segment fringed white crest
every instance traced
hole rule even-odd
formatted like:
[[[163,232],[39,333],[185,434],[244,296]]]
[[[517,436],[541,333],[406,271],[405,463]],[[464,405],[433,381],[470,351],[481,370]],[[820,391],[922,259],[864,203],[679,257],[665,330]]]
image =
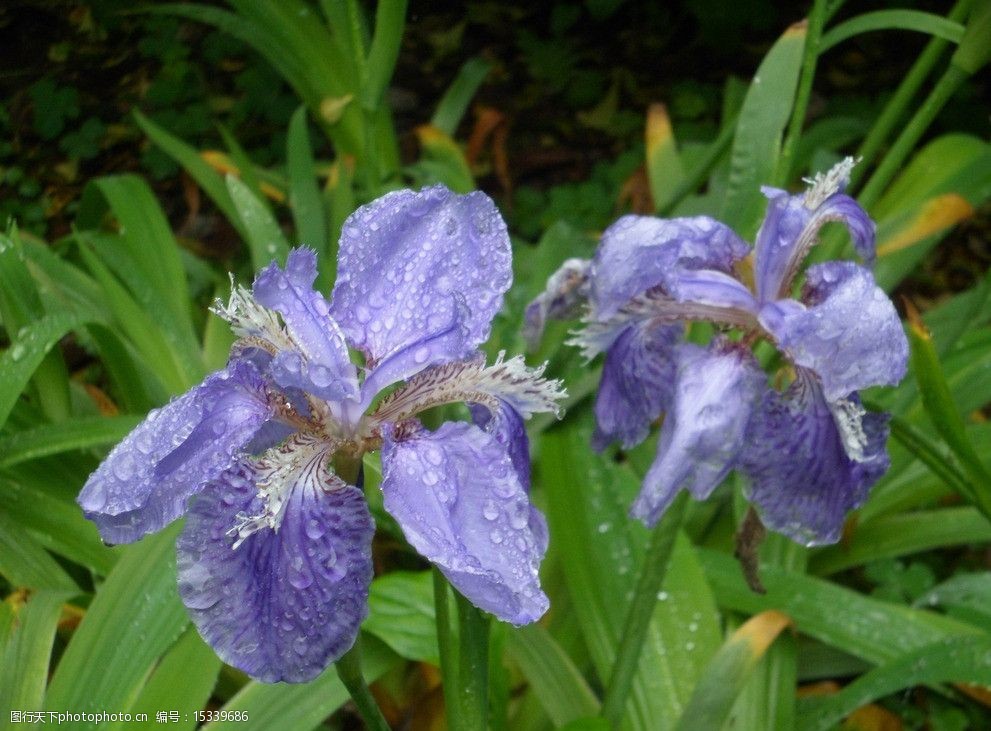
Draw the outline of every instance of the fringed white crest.
[[[226,306],[219,298],[209,310],[229,323],[233,332],[240,337],[267,343],[277,349],[293,348],[294,344],[281,322],[277,313],[259,304],[250,290],[242,285],[235,285],[233,273],[231,276],[231,294]]]
[[[308,435],[297,433],[282,444],[268,450],[256,460],[255,469],[258,497],[263,503],[262,511],[256,515],[238,512],[234,526],[227,532],[228,536],[237,537],[231,549],[236,549],[252,534],[264,528],[278,532],[284,516],[286,507],[294,489],[325,489],[329,486],[344,486],[344,482],[329,469],[328,461],[334,447],[333,443]]]
[[[804,179],[810,186],[804,197],[804,206],[810,210],[815,210],[832,195],[843,190],[849,182],[850,175],[853,168],[860,160],[852,157],[846,157],[825,173],[819,172],[813,179]]]
[[[838,401],[827,403],[841,437],[845,452],[850,459],[857,462],[864,462],[869,460],[865,452],[868,445],[868,437],[863,428],[863,418],[866,413],[865,409],[854,401],[847,399],[842,399]]]
[[[505,400],[525,419],[538,412],[550,412],[560,415],[560,408],[557,402],[567,395],[560,380],[542,378],[546,363],[536,368],[527,367],[521,355],[505,360],[503,350],[492,365],[486,366],[482,355],[471,360],[446,363],[422,371],[384,399],[368,420],[371,428],[379,424],[400,422],[432,407],[448,403],[462,402],[481,403],[494,410],[498,405],[498,400]]]

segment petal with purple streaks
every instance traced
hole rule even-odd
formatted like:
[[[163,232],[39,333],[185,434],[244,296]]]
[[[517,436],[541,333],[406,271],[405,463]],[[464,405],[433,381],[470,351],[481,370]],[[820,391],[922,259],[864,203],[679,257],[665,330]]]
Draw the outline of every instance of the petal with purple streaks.
[[[242,464],[226,472],[195,500],[177,544],[179,593],[201,635],[223,660],[263,682],[305,682],[315,677],[352,646],[367,609],[368,590],[372,576],[371,545],[374,526],[361,491],[340,481],[317,463],[323,456],[310,453],[292,479],[278,528],[263,527],[247,536],[235,549],[231,532],[242,515],[258,512],[262,507],[257,492],[257,473],[252,465]]]
[[[533,509],[509,455],[495,437],[470,424],[447,422],[433,433],[422,431],[396,439],[398,435],[386,429],[382,460],[383,470],[382,488],[386,510],[398,521],[412,547],[434,563],[463,595],[480,608],[516,625],[534,622],[548,609],[549,602],[539,585],[538,569],[546,546],[546,526]]]

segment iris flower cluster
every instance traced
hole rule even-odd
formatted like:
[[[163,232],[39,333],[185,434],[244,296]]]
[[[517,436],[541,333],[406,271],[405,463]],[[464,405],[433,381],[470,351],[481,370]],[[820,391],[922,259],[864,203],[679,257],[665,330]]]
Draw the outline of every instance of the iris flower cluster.
[[[705,216],[669,219],[628,215],[608,227],[592,260],[570,259],[549,279],[547,289],[527,309],[528,338],[537,340],[547,318],[570,319],[584,311],[584,327],[573,340],[588,359],[606,353],[595,406],[596,428],[592,445],[600,450],[614,441],[629,449],[645,439],[652,422],[664,415],[655,458],[631,512],[653,526],[682,488],[705,500],[732,469],[746,477],[746,494],[767,526],[807,546],[837,541],[847,512],[864,502],[871,486],[888,469],[886,416],[863,409],[857,392],[872,386],[897,384],[906,372],[908,346],[898,315],[868,267],[874,260],[875,225],[864,210],[843,191],[854,161],[847,159],[813,181],[806,192],[795,196],[774,188],[763,188],[769,203],[752,255],[753,290],[741,280],[752,249],[723,223]],[[847,260],[810,265],[798,299],[791,297],[802,264],[826,222],[844,223],[865,266]],[[770,386],[750,347],[761,339],[773,344],[789,367],[790,383],[782,392]],[[717,334],[706,347],[684,341],[684,322],[703,321],[717,325]]]
[[[529,502],[529,446],[522,422],[534,412],[555,411],[561,385],[502,353],[490,366],[479,351],[511,281],[511,248],[505,224],[491,200],[479,192],[460,197],[439,186],[418,192],[395,191],[357,210],[344,224],[339,251],[338,278],[330,301],[312,288],[317,274],[315,253],[304,248],[291,251],[284,269],[273,263],[257,275],[251,290],[234,286],[229,302],[215,308],[238,336],[227,366],[149,416],[111,452],[86,483],[77,501],[108,543],[129,543],[186,515],[177,545],[178,591],[200,633],[224,661],[261,680],[300,682],[313,678],[352,646],[367,609],[374,524],[359,481],[363,454],[381,449],[383,506],[398,522],[410,544],[433,564],[474,604],[515,625],[536,621],[549,607],[537,575],[548,541],[545,519]],[[469,404],[472,423],[449,421],[431,432],[416,416],[431,407],[460,402]]]

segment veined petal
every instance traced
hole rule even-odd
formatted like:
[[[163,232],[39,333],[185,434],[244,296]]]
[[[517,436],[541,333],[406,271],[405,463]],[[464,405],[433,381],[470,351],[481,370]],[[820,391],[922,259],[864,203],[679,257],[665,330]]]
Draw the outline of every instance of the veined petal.
[[[538,568],[546,547],[546,526],[535,512],[509,455],[493,436],[470,424],[447,422],[434,433],[422,431],[397,441],[387,429],[382,455],[384,507],[398,521],[411,545],[439,568],[454,586],[476,606],[516,625],[534,622],[547,611],[549,600],[539,586]]]
[[[626,449],[637,445],[647,436],[650,426],[670,404],[675,377],[674,348],[683,331],[683,327],[644,321],[627,326],[607,351],[595,404],[596,428],[593,437],[593,448],[602,451],[610,442],[619,441]]]
[[[767,213],[758,235],[755,250],[755,275],[758,300],[764,303],[787,296],[793,281],[810,250],[818,241],[819,229],[828,222],[841,222],[848,228],[856,250],[868,266],[874,261],[875,224],[857,202],[841,192],[848,180],[853,161],[848,157],[824,175],[816,176],[806,194],[790,195],[785,191],[773,188],[763,188],[764,193],[769,199]]]
[[[755,316],[759,308],[752,294],[743,284],[733,277],[722,272],[702,269],[703,270],[684,270],[671,275],[666,288],[671,297],[681,303],[696,303],[702,305],[739,311],[739,317]]]
[[[834,402],[853,392],[875,385],[895,385],[906,375],[908,345],[900,320],[889,298],[876,284],[870,271],[852,262],[829,262],[811,267],[808,271],[804,298],[808,307],[786,300],[765,306],[760,315],[761,324],[773,335],[779,346],[795,364],[813,370],[820,379],[827,399]]]
[[[286,500],[278,528],[263,527],[247,536],[236,548],[232,530],[243,515],[264,509],[257,493],[258,473],[250,463],[240,463],[211,484],[195,501],[177,543],[179,593],[201,635],[223,660],[263,682],[305,682],[315,677],[352,646],[367,609],[368,589],[372,578],[371,547],[374,526],[361,490],[345,484],[325,469],[323,452],[312,451],[284,476]]]
[[[839,539],[846,514],[864,502],[870,488],[887,469],[889,462],[885,447],[888,432],[885,415],[844,408],[841,418],[844,422],[842,430],[815,377],[799,367],[796,380],[784,395],[768,389],[748,427],[747,446],[741,455],[741,469],[749,478],[748,498],[758,507],[765,525],[805,545],[833,543]]]
[[[258,274],[253,285],[254,296],[260,304],[281,313],[294,348],[277,350],[271,365],[271,371],[276,381],[284,387],[296,387],[327,400],[338,400],[356,397],[358,386],[355,368],[351,362],[343,331],[330,315],[328,302],[312,288],[317,275],[316,254],[312,250],[298,248],[289,253],[285,270],[272,263]]]
[[[706,499],[735,465],[745,442],[745,432],[754,406],[766,386],[766,378],[749,351],[724,342],[718,342],[706,349],[687,343],[677,346],[677,376],[672,406],[667,412],[658,443],[657,457],[645,477],[643,487],[631,511],[633,515],[649,525],[654,525],[681,489],[688,489],[697,500]]]
[[[108,456],[88,479],[77,499],[86,516],[96,524],[104,540],[111,543],[129,543],[160,529],[184,513],[188,499],[235,462],[243,448],[266,421],[276,413],[267,398],[262,380],[254,366],[246,362],[233,362],[227,369],[210,375],[200,384],[163,407],[152,411]]]
[[[479,191],[458,196],[440,185],[417,192],[407,190],[392,192],[359,209],[344,222],[340,245],[338,276],[330,308],[354,346],[362,349],[374,364],[449,326],[460,301],[466,309],[462,324],[468,333],[461,350],[449,353],[449,359],[462,357],[488,338],[492,320],[511,281],[511,250],[506,226],[491,199]]]
[[[666,287],[671,276],[683,269],[711,269],[730,272],[734,263],[749,253],[749,247],[727,226],[709,217],[665,219],[646,216],[627,215],[620,218],[604,232],[592,265],[591,280],[591,300],[594,318],[602,320],[612,317],[633,298],[655,287]]]
[[[538,344],[547,320],[553,319],[560,320],[577,318],[588,297],[588,282],[591,260],[573,258],[565,261],[558,270],[548,278],[544,291],[533,300],[526,308],[523,334],[528,345],[532,350]]]
[[[528,368],[521,355],[504,360],[505,352],[500,352],[495,362],[487,367],[482,353],[469,360],[450,362],[424,370],[382,400],[374,412],[366,420],[366,427],[373,429],[384,423],[398,423],[432,407],[447,403],[469,402],[483,404],[493,410],[497,409],[500,401],[504,401],[525,419],[538,412],[559,412],[557,401],[566,396],[560,381],[542,378],[544,367]]]

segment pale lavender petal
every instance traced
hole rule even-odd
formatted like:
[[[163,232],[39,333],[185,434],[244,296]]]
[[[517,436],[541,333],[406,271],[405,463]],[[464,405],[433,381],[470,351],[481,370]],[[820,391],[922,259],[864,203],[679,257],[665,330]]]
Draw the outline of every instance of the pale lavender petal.
[[[209,486],[194,502],[177,545],[179,593],[202,637],[223,661],[264,682],[305,682],[315,677],[352,646],[367,610],[368,589],[372,578],[371,547],[374,525],[361,491],[340,481],[317,465],[304,469],[290,489],[279,530],[264,527],[248,536],[236,549],[231,532],[242,514],[256,514],[263,506],[257,496],[256,473],[251,466],[241,463]]]
[[[548,278],[544,291],[535,298],[526,308],[523,335],[530,349],[537,347],[547,320],[575,319],[581,312],[582,307],[588,299],[590,260],[574,258],[565,261],[558,270]]]
[[[591,282],[591,298],[594,316],[599,319],[610,318],[634,297],[658,286],[664,287],[680,269],[712,269],[730,273],[734,263],[748,254],[750,248],[729,227],[709,217],[665,219],[646,216],[627,215],[620,218],[604,232],[592,265]]]
[[[628,326],[612,344],[607,351],[595,405],[596,428],[593,437],[593,447],[600,451],[613,441],[618,441],[627,449],[641,442],[647,435],[651,424],[668,407],[673,392],[675,377],[674,346],[684,330],[680,325],[668,325],[645,321]]]
[[[708,306],[738,311],[736,317],[755,316],[759,308],[752,294],[741,282],[729,275],[718,271],[704,270],[682,270],[670,277],[666,287],[669,295],[679,302],[690,302]]]
[[[407,190],[392,192],[360,208],[345,221],[341,235],[338,274],[330,309],[354,346],[364,351],[373,364],[449,327],[460,303],[465,309],[462,324],[468,334],[463,344],[448,355],[451,359],[464,356],[488,338],[491,322],[511,281],[511,248],[506,226],[492,200],[479,191],[458,196],[440,185],[417,192]]]
[[[763,188],[764,193],[769,199],[768,209],[757,237],[755,252],[755,276],[758,301],[765,303],[788,295],[793,281],[810,250],[818,241],[819,229],[828,222],[840,222],[847,227],[856,250],[867,264],[872,264],[874,259],[875,223],[855,200],[842,193],[835,193],[820,201],[811,197],[814,190],[806,194],[792,195],[776,188]]]
[[[474,423],[495,438],[508,454],[517,473],[519,479],[525,490],[530,491],[530,463],[529,440],[526,432],[523,418],[515,408],[503,399],[497,399],[497,405],[494,410],[485,405],[474,403],[468,404]]]
[[[748,497],[758,508],[766,526],[806,545],[833,543],[839,539],[846,514],[864,502],[870,488],[887,469],[889,462],[885,447],[887,436],[886,415],[849,410],[842,418],[846,422],[856,416],[857,424],[846,423],[841,429],[814,376],[799,367],[796,381],[784,395],[769,389],[755,411],[748,430],[746,447],[741,456],[741,469],[749,479]],[[856,450],[849,449],[849,435],[856,431],[860,442]],[[850,456],[853,451],[857,452],[855,459]]]
[[[871,386],[896,384],[905,376],[908,354],[908,345],[899,317],[889,298],[877,285],[870,271],[852,262],[831,262],[811,267],[808,271],[804,298],[808,307],[787,300],[767,306],[761,311],[760,322],[774,337],[779,347],[795,364],[812,370],[818,375],[828,400],[835,401],[851,393]]]
[[[448,422],[432,433],[424,431],[400,436],[386,430],[382,459],[384,507],[398,521],[411,545],[439,568],[453,585],[476,606],[518,626],[535,621],[546,612],[550,602],[539,586],[538,568],[546,546],[546,526],[535,512],[509,455],[495,437],[470,424]]]
[[[275,380],[284,387],[297,387],[327,400],[339,400],[356,396],[358,387],[355,369],[351,362],[343,332],[330,315],[328,302],[312,288],[317,275],[316,254],[310,249],[295,249],[289,254],[284,272],[274,262],[259,273],[253,285],[253,294],[260,304],[281,314],[296,348],[277,352],[270,367]]]
[[[273,413],[267,401],[264,384],[257,370],[248,362],[234,362],[226,369],[207,377],[204,382],[161,408],[152,411],[108,456],[88,479],[77,499],[85,515],[96,524],[104,540],[110,543],[129,543],[160,529],[184,513],[188,499],[233,464],[247,443]]]
[[[706,499],[734,466],[744,445],[746,429],[754,407],[766,387],[766,379],[748,349],[726,342],[716,342],[707,349],[685,343],[676,348],[677,378],[672,406],[666,414],[659,439],[657,457],[645,477],[643,487],[631,511],[634,516],[651,526],[657,521],[681,489],[686,489],[698,500]]]

